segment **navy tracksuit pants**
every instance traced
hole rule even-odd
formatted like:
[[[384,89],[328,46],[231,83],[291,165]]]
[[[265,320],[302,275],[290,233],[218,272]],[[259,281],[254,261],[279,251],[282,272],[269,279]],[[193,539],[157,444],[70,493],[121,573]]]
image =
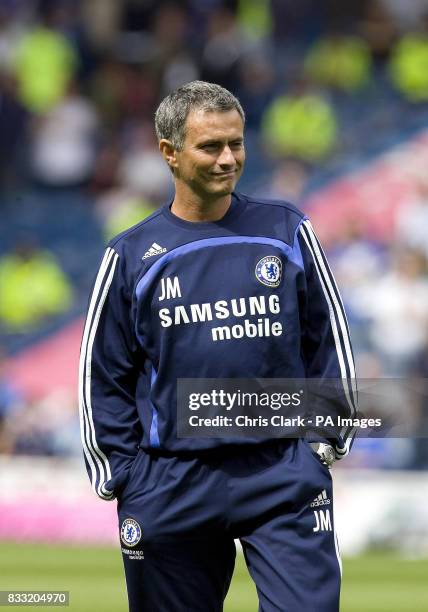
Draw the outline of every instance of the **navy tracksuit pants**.
[[[119,496],[119,524],[130,612],[218,612],[222,610],[234,569],[235,553],[234,539],[240,538],[249,571],[257,587],[260,612],[338,612],[341,571],[333,520],[333,498],[331,475],[307,442],[300,440],[281,440],[258,446],[223,450],[201,456],[174,457],[140,451],[132,467],[129,479]]]

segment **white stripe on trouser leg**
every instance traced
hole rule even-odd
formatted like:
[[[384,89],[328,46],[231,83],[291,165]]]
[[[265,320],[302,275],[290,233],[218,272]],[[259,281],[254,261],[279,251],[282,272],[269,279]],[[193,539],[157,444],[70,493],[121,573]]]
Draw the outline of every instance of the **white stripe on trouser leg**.
[[[343,568],[342,563],[339,546],[338,540],[337,533],[334,526],[334,528],[333,533],[335,545],[335,550],[338,563],[341,577],[343,576]],[[333,518],[333,522],[334,524],[334,520]]]

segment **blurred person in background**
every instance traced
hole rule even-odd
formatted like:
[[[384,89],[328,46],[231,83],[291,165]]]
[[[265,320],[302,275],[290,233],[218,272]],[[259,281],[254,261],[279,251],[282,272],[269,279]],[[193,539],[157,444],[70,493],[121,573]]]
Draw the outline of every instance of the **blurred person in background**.
[[[118,143],[117,155],[113,152],[111,146],[106,146],[98,163],[97,182],[105,181],[101,176],[101,171],[108,182],[104,183],[104,187],[97,195],[95,210],[100,219],[107,241],[119,233],[150,215],[165,199],[171,195],[173,186],[170,173],[160,158],[157,149],[152,128],[148,125],[147,121],[133,121],[129,127],[122,131],[122,144]],[[125,149],[124,153],[120,156],[121,147]],[[102,163],[106,164],[105,169],[101,168]]]
[[[385,63],[389,57],[391,49],[398,36],[399,29],[399,25],[391,13],[390,5],[382,0],[373,0],[365,4],[364,12],[358,23],[358,30],[361,36],[368,44],[375,68],[379,68],[376,75],[377,78],[382,78],[382,70]]]
[[[89,83],[89,97],[95,104],[105,131],[116,132],[120,130],[121,122],[126,115],[126,104],[127,88],[129,84],[126,77],[127,72],[126,67],[111,54],[106,54],[99,63],[98,68],[91,77]],[[132,86],[133,91],[138,88],[133,81]]]
[[[71,285],[53,254],[37,246],[34,239],[27,239],[18,243],[13,252],[0,256],[0,325],[6,332],[15,333],[23,333],[40,325],[47,319],[66,311],[71,307],[73,298],[73,290]]]
[[[389,262],[387,249],[376,241],[367,237],[366,232],[360,219],[350,218],[343,229],[340,237],[329,250],[329,255],[337,280],[340,285],[350,324],[353,330],[353,339],[355,348],[360,351],[367,351],[371,346],[369,338],[369,318],[365,296],[377,285]]]
[[[273,90],[275,86],[275,74],[269,56],[265,54],[251,52],[243,57],[239,63],[239,79],[237,85],[237,89],[239,97],[243,104],[248,110],[248,116],[246,120],[247,129],[252,130],[258,130],[265,110],[268,105],[272,100],[273,96]]]
[[[154,14],[151,24],[151,28],[154,44],[154,51],[152,61],[157,73],[163,74],[166,68],[175,58],[178,55],[189,49],[190,40],[189,35],[190,24],[186,12],[185,7],[176,2],[165,2],[160,4]]]
[[[117,189],[100,197],[97,202],[96,208],[101,220],[104,238],[106,242],[110,241],[114,236],[124,231],[149,216],[154,212],[155,208],[153,204],[143,198],[139,195],[135,195],[125,189]]]
[[[8,454],[33,456],[70,457],[79,456],[81,447],[78,421],[75,417],[75,404],[74,393],[70,390],[55,389],[48,395],[41,397],[28,397],[15,414],[8,414],[4,422],[4,436],[7,441],[4,449]]]
[[[86,184],[93,174],[95,165],[99,124],[98,115],[94,106],[88,98],[79,92],[78,85],[75,81],[69,83],[62,99],[58,100],[46,111],[37,115],[33,120],[31,129],[32,133],[30,156],[30,171],[34,181],[39,184],[51,187],[76,187]]]
[[[273,28],[272,5],[271,0],[238,0],[238,4],[236,14],[236,18],[238,26],[249,39],[255,42],[268,40],[271,36]]]
[[[23,6],[13,0],[4,0],[0,5],[0,71],[8,72],[12,69],[16,49],[20,40],[25,33],[27,28],[25,10]]]
[[[78,57],[73,46],[59,28],[57,19],[61,18],[61,3],[49,2],[41,3],[42,8],[39,14],[39,22],[30,27],[21,37],[13,54],[12,69],[18,83],[18,97],[22,104],[31,112],[40,113],[47,111],[63,97],[78,67]]]
[[[12,73],[12,68],[14,52],[25,30],[25,26],[19,18],[20,14],[13,2],[2,2],[0,6],[0,184],[4,187],[14,184],[22,171],[20,154],[25,147],[26,129],[28,111],[18,99],[17,82]]]
[[[154,52],[151,64],[155,72],[160,75],[159,95],[163,96],[171,90],[183,84],[199,77],[199,62],[196,58],[196,47],[192,30],[192,21],[191,17],[184,7],[179,6],[175,3],[166,2],[165,6],[161,6],[154,20],[153,34],[154,38]]]
[[[159,205],[172,193],[173,189],[171,174],[168,169],[159,157],[153,130],[148,121],[142,121],[134,124],[123,136],[123,145],[124,151],[120,160],[118,170],[118,179],[121,184],[132,193],[140,195],[144,198]]]
[[[265,110],[262,120],[261,129],[263,142],[272,157],[291,156],[302,161],[314,164],[321,163],[331,155],[337,143],[338,128],[336,115],[333,107],[324,93],[304,79],[300,78],[294,82],[286,94],[276,97]]]
[[[373,347],[382,357],[387,375],[392,376],[409,375],[416,356],[423,348],[428,327],[428,278],[426,274],[426,261],[423,253],[403,247],[399,247],[392,254],[392,268],[380,278],[360,291],[360,303],[370,322],[369,335]]]
[[[355,92],[368,84],[371,70],[371,58],[369,48],[365,41],[358,37],[337,32],[333,32],[318,40],[310,47],[304,60],[304,72],[310,80],[321,86],[326,86],[349,93]]]
[[[240,30],[233,11],[230,7],[220,5],[210,14],[207,26],[206,36],[201,54],[201,79],[210,82],[215,82],[229,89],[235,89],[239,78],[239,61],[249,48],[244,32]]]
[[[398,211],[396,217],[395,240],[403,245],[421,252],[425,254],[425,258],[428,260],[428,178],[422,177],[416,181],[415,192],[412,197],[403,202]]]
[[[269,198],[286,200],[297,204],[302,202],[305,190],[308,184],[309,172],[305,164],[297,160],[290,158],[278,162],[265,184],[260,189],[256,190],[256,195],[263,194]]]
[[[403,96],[412,103],[422,103],[428,101],[428,72],[426,68],[428,64],[428,12],[421,23],[420,31],[411,31],[404,34],[397,42],[391,50],[391,56],[389,64],[389,71],[391,79],[394,85]]]
[[[20,103],[16,94],[16,82],[8,73],[2,73],[0,68],[0,182],[3,188],[9,187],[17,182],[20,176],[25,173],[25,157],[24,153],[28,144],[28,134],[29,114],[25,107]]]

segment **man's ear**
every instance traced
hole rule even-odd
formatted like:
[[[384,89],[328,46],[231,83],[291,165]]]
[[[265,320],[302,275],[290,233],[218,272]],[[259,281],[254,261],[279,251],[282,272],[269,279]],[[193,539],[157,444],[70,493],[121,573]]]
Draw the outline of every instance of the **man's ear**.
[[[173,145],[169,140],[165,139],[161,139],[159,143],[159,149],[161,153],[167,164],[168,164],[172,171],[178,166],[177,162],[176,151]]]

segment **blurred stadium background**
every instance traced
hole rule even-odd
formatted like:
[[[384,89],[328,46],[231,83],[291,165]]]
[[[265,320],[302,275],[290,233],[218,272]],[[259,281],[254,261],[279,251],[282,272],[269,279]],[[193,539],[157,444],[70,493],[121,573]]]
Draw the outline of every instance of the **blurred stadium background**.
[[[152,115],[160,99],[179,84],[198,78],[222,84],[238,95],[247,113],[247,168],[238,188],[246,193],[289,199],[308,212],[323,242],[346,303],[360,378],[428,378],[428,0],[179,0],[0,0],[0,589],[71,589],[71,610],[125,610],[125,591],[116,534],[115,504],[104,504],[91,494],[81,458],[76,395],[77,364],[83,313],[93,277],[108,238],[143,218],[172,195],[171,176],[158,155]],[[358,439],[351,457],[335,468],[336,521],[345,562],[343,612],[428,610],[427,439]],[[226,609],[230,612],[257,610],[255,593],[240,561]],[[409,409],[404,398],[401,411],[419,428],[428,422],[427,400]]]

